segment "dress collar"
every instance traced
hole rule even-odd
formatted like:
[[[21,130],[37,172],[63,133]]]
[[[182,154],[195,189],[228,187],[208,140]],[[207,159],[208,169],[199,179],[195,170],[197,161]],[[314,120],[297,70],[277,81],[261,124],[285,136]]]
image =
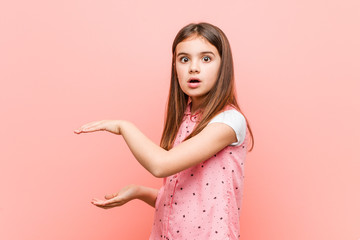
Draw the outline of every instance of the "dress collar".
[[[202,111],[200,109],[198,110],[193,114],[192,115],[191,110],[192,102],[190,98],[189,98],[188,102],[184,115],[186,116],[190,116],[190,119],[193,121],[199,121],[200,119],[200,118]]]

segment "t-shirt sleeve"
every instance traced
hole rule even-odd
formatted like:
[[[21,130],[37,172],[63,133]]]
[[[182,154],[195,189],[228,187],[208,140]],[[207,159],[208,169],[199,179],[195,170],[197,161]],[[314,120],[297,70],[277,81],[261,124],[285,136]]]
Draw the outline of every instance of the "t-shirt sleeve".
[[[244,116],[238,111],[234,109],[230,109],[232,110],[227,110],[216,115],[209,123],[209,124],[214,123],[222,123],[226,124],[232,128],[235,131],[237,139],[237,141],[229,145],[233,146],[237,146],[242,144],[245,138],[246,132],[246,121]]]

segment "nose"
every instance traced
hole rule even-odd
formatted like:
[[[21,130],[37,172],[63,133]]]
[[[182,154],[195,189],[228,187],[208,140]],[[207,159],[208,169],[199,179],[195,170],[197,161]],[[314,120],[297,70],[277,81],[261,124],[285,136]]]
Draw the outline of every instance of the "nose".
[[[199,63],[198,61],[191,61],[191,63],[189,67],[189,73],[198,73],[200,72],[200,68]]]

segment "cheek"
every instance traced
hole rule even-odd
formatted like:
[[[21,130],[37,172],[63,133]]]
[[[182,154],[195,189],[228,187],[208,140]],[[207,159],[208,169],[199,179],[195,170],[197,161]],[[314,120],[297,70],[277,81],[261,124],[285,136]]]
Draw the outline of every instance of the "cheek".
[[[204,69],[204,73],[205,71],[209,77],[211,77],[209,76],[217,78],[220,68],[216,65],[212,65],[214,66],[209,66],[208,68]]]
[[[218,78],[220,68],[214,67],[216,68],[212,68],[211,71],[208,72],[212,75],[208,77],[212,78],[211,79],[210,83],[211,85],[215,85],[216,82]]]
[[[184,75],[184,71],[183,67],[179,66],[176,66],[176,73],[179,81],[181,81],[183,79]]]
[[[218,65],[214,70],[214,74],[215,78],[217,78],[220,72],[220,64],[218,64]]]

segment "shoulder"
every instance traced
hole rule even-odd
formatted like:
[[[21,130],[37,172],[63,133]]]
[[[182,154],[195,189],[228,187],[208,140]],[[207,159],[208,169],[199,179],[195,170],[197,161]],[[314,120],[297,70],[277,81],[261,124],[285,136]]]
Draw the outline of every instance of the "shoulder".
[[[230,107],[226,107],[223,111],[216,115],[209,123],[209,124],[214,123],[223,123],[229,126],[235,131],[236,135],[238,141],[234,143],[230,144],[233,146],[237,146],[242,144],[245,138],[247,125],[246,120],[242,113],[237,110],[237,109]]]

